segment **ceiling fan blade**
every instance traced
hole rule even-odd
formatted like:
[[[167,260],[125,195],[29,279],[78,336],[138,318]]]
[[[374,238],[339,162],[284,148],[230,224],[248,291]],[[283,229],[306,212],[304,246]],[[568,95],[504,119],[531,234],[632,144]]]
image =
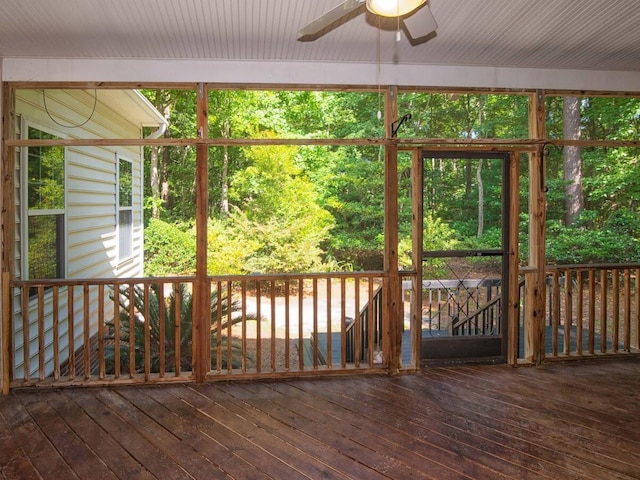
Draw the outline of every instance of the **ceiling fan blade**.
[[[353,12],[364,4],[366,0],[347,0],[342,3],[302,28],[298,32],[298,40],[315,39],[316,36],[336,22]]]
[[[438,26],[436,21],[428,5],[424,3],[424,6],[409,16],[403,18],[405,29],[410,38],[413,42],[420,43],[429,39],[435,32]]]

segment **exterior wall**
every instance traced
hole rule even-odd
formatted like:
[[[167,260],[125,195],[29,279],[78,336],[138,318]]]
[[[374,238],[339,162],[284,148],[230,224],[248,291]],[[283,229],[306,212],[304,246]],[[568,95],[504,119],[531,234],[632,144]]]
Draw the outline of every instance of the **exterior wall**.
[[[102,278],[143,276],[142,182],[143,168],[141,147],[115,147],[65,147],[65,253],[67,278]],[[46,90],[46,110],[42,90],[20,90],[16,90],[16,111],[22,136],[26,139],[26,127],[31,126],[63,138],[140,138],[141,127],[130,122],[125,111],[116,112],[98,100],[93,114],[94,92],[81,90]],[[121,262],[118,256],[118,223],[117,192],[118,157],[132,162],[133,206],[133,257]],[[20,308],[21,299],[17,292],[14,301],[14,356],[14,378],[20,378],[23,373],[24,341]],[[53,369],[52,293],[45,294],[45,338],[45,370],[48,375]],[[68,291],[61,288],[59,297],[60,327],[60,358],[62,362],[68,357],[69,346],[68,329]],[[29,326],[29,355],[32,374],[38,366],[37,302],[35,298],[30,301]],[[74,350],[83,344],[84,318],[81,288],[74,291]],[[19,239],[26,237],[26,228],[20,226],[24,210],[19,203],[17,210],[18,230],[21,234],[16,246],[16,278],[21,279],[25,264],[20,255],[23,249]],[[89,318],[90,335],[97,333],[97,292],[90,291]],[[19,170],[21,162],[16,158],[17,201],[21,203],[25,192],[20,190],[26,182]],[[91,115],[90,121],[78,128],[66,128],[56,124],[78,125],[87,120],[87,115]]]

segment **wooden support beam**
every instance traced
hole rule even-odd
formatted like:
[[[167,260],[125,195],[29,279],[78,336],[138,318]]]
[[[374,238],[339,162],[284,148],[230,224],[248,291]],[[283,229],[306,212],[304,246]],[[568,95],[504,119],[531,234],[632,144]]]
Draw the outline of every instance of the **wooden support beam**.
[[[415,273],[414,281],[412,283],[412,298],[410,316],[412,337],[411,360],[412,367],[419,370],[421,359],[422,329],[422,271],[423,225],[424,214],[423,195],[423,175],[422,150],[415,148],[412,153],[412,269]]]
[[[15,168],[15,148],[10,146],[7,141],[15,137],[16,118],[15,113],[15,90],[5,83],[2,87],[2,138],[1,179],[2,183],[1,190],[1,228],[0,245],[2,297],[1,299],[2,305],[1,317],[2,327],[0,331],[1,346],[2,384],[1,388],[4,395],[8,394],[11,378],[12,350],[13,346],[12,325],[12,303],[10,283],[15,274],[15,184],[14,180]]]
[[[545,352],[545,303],[546,293],[545,250],[546,228],[546,187],[543,145],[540,145],[536,152],[529,153],[529,262],[525,279],[525,360],[530,363],[539,364],[543,361]],[[529,137],[537,139],[545,139],[545,118],[544,91],[540,90],[530,97],[529,108]]]
[[[387,275],[387,298],[385,315],[386,323],[385,331],[389,340],[389,344],[385,352],[389,367],[390,373],[397,373],[401,367],[402,319],[402,295],[401,280],[398,269],[398,243],[399,239],[398,230],[398,172],[397,147],[396,143],[390,141],[385,147],[385,157],[384,174],[385,178],[384,195],[384,239],[385,243],[384,252],[384,270]],[[397,87],[389,86],[385,95],[385,138],[391,139],[392,124],[395,120],[397,115]]]
[[[196,171],[195,175],[196,191],[196,278],[194,286],[194,298],[195,302],[194,315],[192,326],[193,372],[196,382],[203,383],[210,369],[208,352],[210,341],[210,329],[211,307],[209,285],[207,281],[207,231],[208,209],[208,145],[203,141],[196,146]],[[199,84],[197,98],[197,127],[198,137],[204,140],[208,135],[208,117],[207,92],[204,84]]]
[[[519,188],[520,166],[520,155],[516,152],[512,152],[509,158],[509,189],[510,193],[509,204],[509,227],[510,225],[508,252],[509,252],[508,267],[509,274],[507,300],[508,304],[507,363],[510,365],[516,365],[518,360],[519,340],[519,307],[520,303],[519,292],[519,274],[518,270],[519,258]]]

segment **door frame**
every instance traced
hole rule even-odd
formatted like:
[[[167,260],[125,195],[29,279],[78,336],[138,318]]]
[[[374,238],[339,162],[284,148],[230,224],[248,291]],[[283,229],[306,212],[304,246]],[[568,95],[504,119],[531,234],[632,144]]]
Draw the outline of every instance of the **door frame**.
[[[412,170],[413,208],[413,270],[415,274],[412,284],[412,299],[411,308],[413,353],[412,360],[417,367],[433,363],[467,363],[476,361],[513,364],[512,358],[517,350],[519,330],[518,252],[519,186],[519,154],[516,149],[456,148],[425,148],[413,148]],[[501,250],[503,287],[502,320],[500,336],[486,338],[486,345],[477,347],[480,354],[486,346],[485,353],[489,356],[467,357],[453,354],[457,342],[461,344],[470,340],[461,338],[453,342],[443,342],[440,347],[441,353],[436,359],[422,360],[422,303],[422,261],[424,202],[423,190],[424,186],[424,158],[493,158],[502,160],[503,232],[503,244]]]

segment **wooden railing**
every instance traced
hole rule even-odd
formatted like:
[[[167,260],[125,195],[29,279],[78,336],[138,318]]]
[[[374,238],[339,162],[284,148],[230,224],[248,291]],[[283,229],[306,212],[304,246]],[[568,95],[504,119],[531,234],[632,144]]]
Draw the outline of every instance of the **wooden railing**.
[[[355,362],[366,361],[370,356],[374,355],[381,350],[382,344],[382,326],[383,292],[382,287],[378,287],[364,307],[360,310],[357,321],[351,318],[347,319],[346,336],[347,362]]]
[[[194,357],[192,350],[193,314],[191,298],[195,277],[58,280],[11,282],[9,357],[11,386],[39,384],[64,385],[107,383],[135,383],[191,380]],[[253,378],[359,370],[382,369],[383,365],[374,362],[372,349],[367,355],[348,359],[346,317],[355,317],[366,337],[356,336],[354,350],[363,353],[380,326],[375,324],[374,299],[385,277],[381,272],[263,275],[210,277],[211,307],[210,327],[205,342],[210,344],[207,359],[208,378]]]
[[[456,334],[463,334],[461,329],[456,332],[452,331],[456,325],[461,326],[464,320],[474,316],[483,306],[501,295],[501,279],[446,279],[444,280],[422,280],[422,287],[424,294],[422,309],[423,325],[426,335],[440,336],[445,331],[447,335]],[[407,290],[411,288],[410,282],[403,282],[403,289]]]
[[[500,334],[500,328],[502,313],[502,295],[500,294],[473,312],[464,317],[459,317],[454,319],[451,325],[451,335],[456,336],[487,335],[496,335]]]
[[[606,354],[640,352],[640,292],[638,282],[640,278],[640,265],[614,265],[571,265],[547,267],[548,280],[547,285],[548,310],[546,330],[546,358],[582,357]]]

